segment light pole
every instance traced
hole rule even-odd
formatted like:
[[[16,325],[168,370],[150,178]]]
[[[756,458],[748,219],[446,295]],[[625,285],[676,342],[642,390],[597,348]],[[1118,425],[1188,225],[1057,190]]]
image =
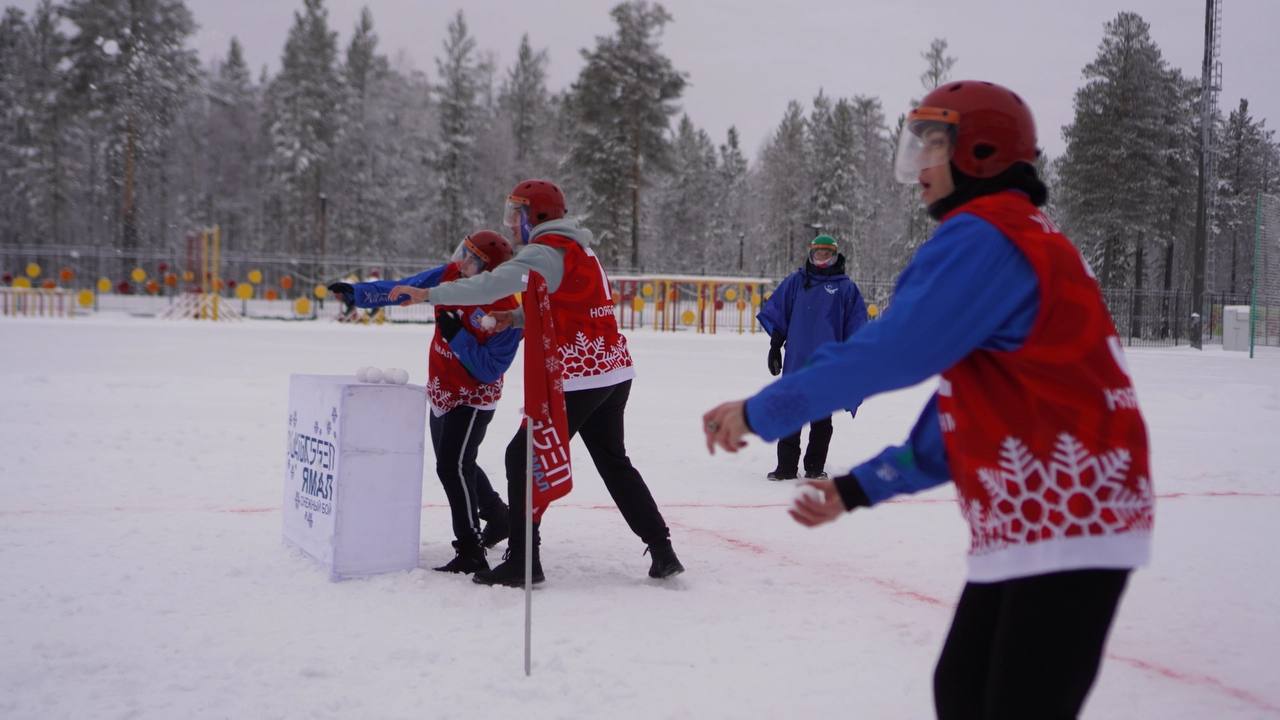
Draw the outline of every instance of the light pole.
[[[740,231],[738,234],[739,240],[739,250],[738,263],[740,276],[743,272],[744,266],[744,243],[745,233]]]

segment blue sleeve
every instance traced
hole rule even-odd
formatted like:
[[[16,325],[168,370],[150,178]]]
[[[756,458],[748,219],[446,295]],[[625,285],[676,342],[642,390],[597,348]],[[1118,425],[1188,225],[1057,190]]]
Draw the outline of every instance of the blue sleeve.
[[[780,334],[785,338],[789,330],[790,311],[797,274],[793,273],[783,280],[774,290],[768,299],[763,304],[757,318],[768,335]]]
[[[943,224],[929,241],[922,245],[899,279],[890,309],[876,323],[870,323],[845,342],[824,344],[801,370],[784,376],[747,401],[746,414],[752,429],[765,440],[774,440],[794,432],[813,419],[824,417],[842,408],[854,408],[870,396],[916,384],[948,368],[976,349],[1009,350],[1019,348],[1029,333],[1039,307],[1038,282],[1033,269],[1017,248],[990,224],[971,215],[961,215]]]
[[[386,280],[353,284],[355,300],[355,306],[363,308],[374,308],[397,304],[390,299],[388,294],[396,285],[407,285],[418,288],[431,288],[438,285],[446,267],[443,265],[400,280]]]
[[[465,368],[476,379],[485,384],[494,382],[505,373],[512,363],[524,331],[513,327],[496,334],[483,344],[477,342],[474,336],[464,328],[460,331],[448,342],[451,349]]]
[[[874,458],[855,467],[853,474],[873,506],[894,496],[922,491],[951,481],[950,471],[941,432],[937,408],[937,394],[930,399],[913,428],[906,444],[887,448]]]
[[[868,317],[865,301],[856,285],[851,282],[851,297],[848,309],[845,315],[845,331],[843,337],[847,339],[852,337],[857,330],[867,323]]]

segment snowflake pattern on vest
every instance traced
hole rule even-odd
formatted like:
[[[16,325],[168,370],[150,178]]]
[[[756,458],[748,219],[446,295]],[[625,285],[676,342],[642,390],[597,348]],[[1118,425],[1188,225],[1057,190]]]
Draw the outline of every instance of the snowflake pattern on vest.
[[[1048,464],[1034,456],[1020,439],[1008,436],[1001,445],[999,468],[980,468],[977,475],[988,496],[989,505],[972,498],[961,507],[970,525],[973,554],[984,554],[1016,544],[1031,544],[1044,540],[1089,536],[1113,535],[1133,530],[1150,530],[1153,525],[1151,484],[1146,477],[1127,479],[1132,457],[1127,449],[1114,449],[1093,456],[1078,439],[1067,433],[1060,433]]]
[[[631,366],[632,362],[627,347],[625,337],[620,334],[615,335],[617,341],[610,347],[606,347],[604,337],[589,339],[585,333],[580,331],[576,333],[575,341],[561,346],[560,350],[563,362],[563,376],[565,380],[582,377],[600,375],[617,369]]]
[[[495,383],[486,384],[479,384],[475,387],[458,389],[462,392],[454,393],[444,388],[440,382],[439,378],[432,377],[426,385],[427,392],[432,406],[443,412],[448,412],[456,407],[463,406],[479,408],[494,407],[500,398],[504,380],[500,377]]]

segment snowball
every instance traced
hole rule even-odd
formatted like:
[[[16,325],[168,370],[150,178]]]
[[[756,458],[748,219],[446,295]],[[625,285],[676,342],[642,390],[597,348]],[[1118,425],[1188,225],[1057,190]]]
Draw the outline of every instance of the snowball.
[[[368,367],[366,373],[365,382],[372,383],[380,383],[383,379],[383,371],[376,367]]]
[[[408,373],[405,369],[397,368],[388,368],[383,371],[383,377],[385,382],[393,384],[402,385],[408,383]]]
[[[814,502],[821,503],[826,501],[825,493],[820,489],[811,485],[801,485],[797,490],[793,499],[793,503],[797,504],[803,499],[807,499]]]
[[[494,329],[496,327],[497,321],[494,316],[487,314],[480,319],[480,327],[486,331]]]

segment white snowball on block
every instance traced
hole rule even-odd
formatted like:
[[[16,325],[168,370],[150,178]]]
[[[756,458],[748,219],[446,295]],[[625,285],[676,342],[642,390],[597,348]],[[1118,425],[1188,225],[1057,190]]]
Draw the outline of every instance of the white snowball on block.
[[[358,382],[367,382],[368,372],[371,368],[368,366],[363,366],[358,368],[355,374],[355,376]]]
[[[382,372],[384,381],[391,384],[402,385],[407,384],[409,376],[407,370],[400,368],[387,368]]]
[[[383,379],[383,371],[376,367],[368,367],[363,382],[372,383],[380,383]]]

